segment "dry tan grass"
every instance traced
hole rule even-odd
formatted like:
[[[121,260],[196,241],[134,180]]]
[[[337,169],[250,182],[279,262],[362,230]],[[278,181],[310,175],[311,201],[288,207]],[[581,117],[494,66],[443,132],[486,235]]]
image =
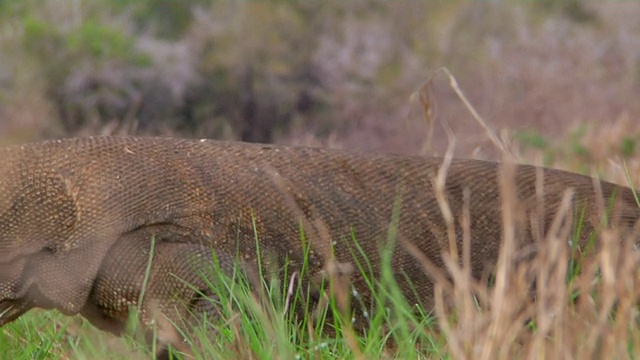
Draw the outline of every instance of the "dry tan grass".
[[[571,217],[571,192],[566,193],[561,210],[548,234],[536,244],[537,252],[529,261],[517,261],[518,223],[512,214],[518,214],[517,201],[512,181],[507,181],[501,190],[503,197],[503,243],[495,275],[495,283],[490,288],[485,282],[471,279],[468,262],[456,262],[448,254],[444,254],[452,284],[439,282],[436,287],[436,313],[439,325],[448,342],[448,350],[453,357],[459,359],[563,358],[601,358],[605,355],[614,358],[629,358],[640,344],[638,335],[637,306],[640,284],[637,270],[640,256],[632,247],[632,241],[624,241],[615,227],[602,230],[598,239],[601,248],[591,257],[580,258],[582,269],[575,274],[569,274],[570,247],[566,240],[570,235],[567,217]],[[503,178],[510,179],[510,171],[504,171]],[[469,242],[469,236],[465,236],[465,243]],[[531,287],[533,278],[536,286]],[[462,222],[468,224],[468,218]],[[465,257],[474,255],[465,253]]]
[[[457,259],[455,247],[448,253],[442,254],[447,267],[445,271],[435,268],[411,244],[403,243],[424,265],[425,270],[435,281],[436,314],[440,331],[446,340],[446,352],[456,359],[504,359],[521,358],[534,359],[635,358],[640,348],[640,334],[637,303],[640,298],[640,278],[638,270],[640,255],[633,245],[640,232],[640,223],[631,235],[623,235],[614,225],[603,228],[596,239],[598,246],[594,254],[576,255],[568,241],[572,235],[573,211],[571,189],[566,192],[559,210],[548,233],[539,236],[534,253],[522,260],[522,250],[518,248],[519,238],[526,216],[519,207],[514,178],[514,167],[507,164],[521,155],[510,153],[510,147],[497,140],[492,140],[507,160],[501,171],[501,189],[503,222],[503,242],[491,286],[485,279],[479,280],[471,278],[470,257],[470,225],[468,202],[460,219],[453,219],[445,201],[440,204],[450,235],[455,231],[453,224],[459,221],[463,224],[463,240],[462,259]],[[633,125],[624,117],[612,127],[601,127],[587,133],[585,143],[590,145],[590,153],[598,154],[597,162],[611,165],[609,178],[625,184],[629,178],[639,181],[637,160],[625,162],[628,172],[608,156],[607,149],[617,145],[616,141],[624,137]],[[455,79],[446,72],[452,86],[491,139],[496,136],[471,107],[457,87]],[[417,93],[428,122],[433,100],[428,97],[428,83]],[[445,160],[433,189],[444,199],[442,182],[449,163]],[[540,180],[538,188],[538,219],[543,211],[542,196],[543,185]],[[450,135],[447,155],[451,156],[456,138]],[[578,165],[569,163],[563,164],[567,169]]]

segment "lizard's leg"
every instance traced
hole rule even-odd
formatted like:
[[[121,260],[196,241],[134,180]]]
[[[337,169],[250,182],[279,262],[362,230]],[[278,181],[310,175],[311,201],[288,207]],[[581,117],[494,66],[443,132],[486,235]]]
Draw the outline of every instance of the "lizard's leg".
[[[225,253],[215,252],[208,246],[186,241],[184,235],[165,228],[155,228],[152,232],[147,229],[136,231],[122,236],[111,249],[103,261],[93,286],[91,294],[86,306],[81,313],[96,326],[119,335],[124,331],[133,309],[138,308],[140,320],[147,330],[146,334],[149,340],[153,334],[150,330],[154,326],[158,326],[157,338],[159,342],[172,345],[182,351],[186,350],[182,337],[175,326],[189,332],[188,326],[196,326],[200,316],[217,317],[216,296],[211,289],[211,280],[209,274],[217,270],[229,276],[233,274],[235,263],[234,258]]]

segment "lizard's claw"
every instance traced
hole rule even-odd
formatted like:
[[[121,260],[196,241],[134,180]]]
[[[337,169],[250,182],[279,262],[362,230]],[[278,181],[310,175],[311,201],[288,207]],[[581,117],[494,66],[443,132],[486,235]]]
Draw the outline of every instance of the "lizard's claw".
[[[26,302],[11,300],[7,300],[0,303],[0,327],[16,319],[30,309],[30,307]]]

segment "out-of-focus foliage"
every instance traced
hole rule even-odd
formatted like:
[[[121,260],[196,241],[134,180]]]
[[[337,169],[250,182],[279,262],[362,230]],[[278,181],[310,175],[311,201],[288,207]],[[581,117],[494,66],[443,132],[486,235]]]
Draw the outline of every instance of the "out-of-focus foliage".
[[[60,115],[60,121],[65,131],[73,132],[90,122],[100,122],[97,118],[109,120],[115,118],[122,119],[130,109],[132,102],[141,97],[139,85],[145,81],[143,70],[151,65],[150,56],[136,50],[136,40],[117,26],[102,22],[97,19],[86,19],[76,25],[71,25],[72,30],[62,27],[53,26],[47,19],[26,16],[23,21],[24,30],[23,45],[27,55],[36,59],[38,66],[37,72],[46,84],[48,95],[56,105]]]
[[[407,100],[439,66],[446,66],[457,77],[460,87],[493,127],[537,132],[546,139],[560,135],[584,122],[606,123],[640,115],[640,105],[632,95],[640,91],[640,6],[633,3],[588,3],[572,0],[517,3],[508,2],[310,1],[231,2],[204,0],[173,1],[169,0],[0,0],[0,133],[20,133],[20,139],[97,133],[180,134],[186,136],[235,139],[250,141],[316,144],[415,153],[421,150],[427,131],[418,108]],[[447,120],[456,134],[460,154],[476,153],[486,157],[489,143],[445,81],[435,81],[433,87],[435,117]],[[447,143],[443,132],[437,125],[431,152],[442,153]]]
[[[194,129],[213,118],[227,117],[233,120],[220,122],[224,126],[230,126],[232,132],[244,140],[266,142],[274,141],[273,132],[283,131],[287,129],[297,114],[303,114],[313,110],[321,100],[317,95],[322,84],[312,60],[322,25],[315,16],[320,4],[299,4],[258,2],[250,6],[231,8],[223,3],[214,5],[209,12],[200,14],[194,22],[191,38],[192,50],[198,54],[195,69],[200,79],[210,79],[197,82],[186,98],[189,103],[185,119]],[[224,128],[210,129],[217,136],[224,135]]]
[[[194,7],[204,7],[211,4],[213,0],[111,0],[111,6],[120,12],[126,12],[130,15],[135,25],[135,32],[140,33],[152,32],[157,37],[170,40],[177,40],[184,36],[192,24]]]

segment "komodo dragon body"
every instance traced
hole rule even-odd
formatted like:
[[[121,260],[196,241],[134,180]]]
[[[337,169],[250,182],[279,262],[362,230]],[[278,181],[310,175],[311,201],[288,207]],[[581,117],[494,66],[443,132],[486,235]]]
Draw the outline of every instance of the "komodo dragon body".
[[[308,257],[309,274],[321,273],[331,252],[339,264],[370,264],[376,277],[381,245],[388,241],[390,224],[397,220],[397,237],[413,244],[437,266],[443,266],[441,252],[449,248],[446,225],[432,184],[442,158],[357,153],[316,148],[302,148],[203,140],[184,140],[165,138],[99,137],[46,142],[0,149],[0,325],[10,322],[32,308],[55,308],[66,314],[81,313],[99,327],[118,333],[123,329],[131,305],[138,305],[153,240],[155,244],[142,312],[154,304],[163,314],[173,318],[176,298],[197,311],[212,311],[199,297],[207,288],[194,269],[211,261],[214,252],[223,271],[232,271],[235,262],[256,265],[258,250],[264,268],[281,268],[285,260],[294,273]],[[499,165],[477,160],[453,160],[448,169],[445,194],[454,217],[459,250],[462,236],[459,218],[464,208],[463,192],[469,192],[472,273],[476,278],[497,261],[502,235]],[[573,208],[586,210],[582,233],[589,234],[601,220],[592,178],[547,168],[541,173],[531,166],[518,166],[515,174],[519,205],[528,215],[536,210],[536,174],[544,174],[544,229],[548,229],[566,188],[574,188]],[[404,246],[395,246],[391,266],[410,302],[431,306],[433,285],[419,263]],[[605,182],[598,183],[606,205],[613,196],[618,222],[630,228],[640,216],[631,189]],[[358,269],[352,275],[352,286],[366,299],[369,286]],[[535,232],[527,222],[521,243],[535,243]]]

